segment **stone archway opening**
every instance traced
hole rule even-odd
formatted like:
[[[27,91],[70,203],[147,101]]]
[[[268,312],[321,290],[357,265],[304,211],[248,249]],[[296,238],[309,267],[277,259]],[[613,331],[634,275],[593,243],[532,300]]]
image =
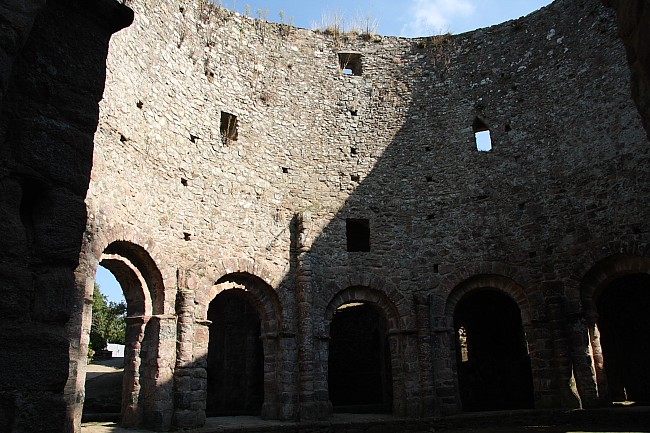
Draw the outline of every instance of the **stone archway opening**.
[[[88,419],[119,418],[122,402],[122,394],[124,371],[124,350],[126,322],[126,301],[123,290],[119,282],[109,270],[100,265],[97,270],[93,300],[92,323],[90,331],[89,352],[89,360],[86,370],[84,410],[84,417]]]
[[[516,302],[507,295],[497,290],[485,289],[470,292],[459,301],[454,312],[454,324],[459,388],[463,411],[479,411],[534,408],[533,384],[530,359],[520,311]]]
[[[360,413],[391,413],[393,404],[391,355],[388,340],[388,323],[381,310],[372,304],[356,302],[338,307],[330,323],[329,357],[328,364],[328,383],[330,400],[335,412]]]
[[[650,372],[648,368],[650,357],[650,322],[647,318],[650,314],[650,273],[632,273],[617,278],[610,282],[595,296],[595,300],[598,316],[597,322],[603,354],[604,366],[612,402],[620,402],[650,404]]]
[[[206,416],[215,416],[260,415],[264,401],[264,352],[261,337],[261,318],[254,304],[247,298],[245,290],[231,289],[218,294],[210,303],[207,316],[210,322],[207,367],[207,391]]]
[[[124,369],[121,387],[121,401],[119,407],[119,418],[122,425],[128,427],[144,425],[155,426],[157,421],[153,420],[151,414],[154,410],[156,394],[160,388],[159,379],[159,346],[160,324],[155,315],[162,313],[164,300],[164,286],[161,274],[152,258],[143,247],[126,241],[115,241],[107,246],[99,259],[99,265],[105,268],[114,276],[122,290],[126,303],[126,322],[124,356]],[[117,418],[118,414],[102,414],[99,418],[106,417]],[[88,418],[85,408],[83,416]]]

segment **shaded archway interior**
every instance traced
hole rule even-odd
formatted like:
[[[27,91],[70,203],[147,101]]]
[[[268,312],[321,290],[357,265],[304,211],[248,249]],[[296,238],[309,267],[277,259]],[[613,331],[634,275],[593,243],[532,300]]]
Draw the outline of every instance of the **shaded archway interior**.
[[[631,401],[650,404],[650,372],[648,368],[650,357],[650,303],[650,275],[646,273],[636,273],[617,278],[611,282],[597,295],[595,300],[598,313],[598,327],[600,331],[605,370],[611,397],[614,402]]]
[[[463,410],[470,411],[498,410],[528,408],[534,408],[533,385],[531,367],[524,330],[523,331],[520,309],[514,300],[500,291],[489,289],[483,289],[470,292],[462,298],[456,307],[454,315],[454,326],[456,338],[456,352],[459,386]]]
[[[206,416],[260,415],[264,398],[264,360],[261,336],[261,321],[257,310],[247,297],[245,290],[231,289],[218,294],[209,305],[207,318],[212,322],[210,326],[207,365],[207,393]]]
[[[330,400],[336,412],[361,413],[390,413],[392,409],[392,383],[391,360],[387,334],[387,320],[378,308],[369,303],[352,303],[339,307],[331,320],[328,369],[328,383]]]

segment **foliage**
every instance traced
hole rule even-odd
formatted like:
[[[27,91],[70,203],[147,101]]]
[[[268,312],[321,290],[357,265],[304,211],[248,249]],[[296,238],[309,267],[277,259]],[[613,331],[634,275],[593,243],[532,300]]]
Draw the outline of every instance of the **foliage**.
[[[125,344],[125,338],[126,324],[125,320],[126,314],[126,305],[124,301],[117,303],[108,301],[107,296],[101,293],[99,285],[95,283],[94,289],[92,313],[92,322],[90,334],[90,347],[95,350],[105,349],[108,342],[112,343],[121,344]]]

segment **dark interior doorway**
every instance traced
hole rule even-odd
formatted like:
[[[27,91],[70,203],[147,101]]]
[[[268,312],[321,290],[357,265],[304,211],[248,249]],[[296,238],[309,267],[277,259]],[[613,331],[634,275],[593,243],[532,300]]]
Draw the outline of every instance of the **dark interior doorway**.
[[[213,416],[260,415],[263,402],[263,349],[261,339],[260,319],[256,310],[241,290],[228,290],[216,296],[209,306],[207,319],[213,322],[210,326],[207,366],[208,377],[206,415]]]
[[[328,379],[330,400],[336,412],[359,413],[390,413],[392,409],[392,379],[390,353],[387,336],[387,321],[381,312],[373,305],[356,303],[342,306],[335,313],[330,325],[330,336],[328,370]]]
[[[534,408],[533,386],[530,360],[518,305],[508,296],[495,290],[480,290],[465,296],[455,308],[454,323],[456,333],[458,377],[463,410],[468,411],[479,411],[530,408]]]
[[[650,274],[633,274],[616,279],[608,285],[596,299],[598,314],[598,327],[600,331],[606,373],[611,397],[614,402],[628,401],[646,404],[650,404],[650,299]]]

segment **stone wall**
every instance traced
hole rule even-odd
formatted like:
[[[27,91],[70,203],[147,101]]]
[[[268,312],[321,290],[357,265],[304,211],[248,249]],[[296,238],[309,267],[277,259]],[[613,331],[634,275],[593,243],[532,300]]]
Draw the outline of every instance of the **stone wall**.
[[[619,34],[626,47],[627,56],[632,74],[632,93],[643,119],[646,130],[650,132],[650,30],[650,2],[646,0],[621,1],[615,0],[603,0],[605,4],[617,9]]]
[[[638,112],[629,96],[627,68],[612,13],[594,0],[559,1],[528,17],[461,35],[412,39],[329,35],[258,21],[198,2],[140,1],[128,2],[135,12],[135,23],[112,41],[88,199],[89,225],[89,280],[107,245],[121,240],[142,246],[159,269],[164,286],[150,296],[164,298],[161,315],[182,311],[176,352],[159,352],[175,365],[175,423],[186,426],[200,425],[205,413],[205,373],[208,337],[207,307],[216,294],[216,281],[234,281],[255,297],[266,334],[265,353],[269,358],[264,415],[273,418],[324,418],[331,412],[327,393],[328,324],[336,307],[353,300],[382,305],[389,327],[394,386],[393,413],[415,417],[460,410],[454,357],[453,300],[484,286],[504,291],[519,303],[530,349],[536,407],[590,405],[598,401],[587,328],[581,324],[580,280],[600,259],[621,251],[641,254],[647,242],[647,145]],[[346,251],[346,219],[368,220],[370,252]],[[473,133],[482,127],[491,130],[492,151],[477,152]],[[339,53],[344,59],[361,57],[361,76],[343,74]],[[224,112],[238,117],[236,140],[222,123]],[[173,398],[159,392],[160,404]],[[160,419],[172,419],[159,407]]]

